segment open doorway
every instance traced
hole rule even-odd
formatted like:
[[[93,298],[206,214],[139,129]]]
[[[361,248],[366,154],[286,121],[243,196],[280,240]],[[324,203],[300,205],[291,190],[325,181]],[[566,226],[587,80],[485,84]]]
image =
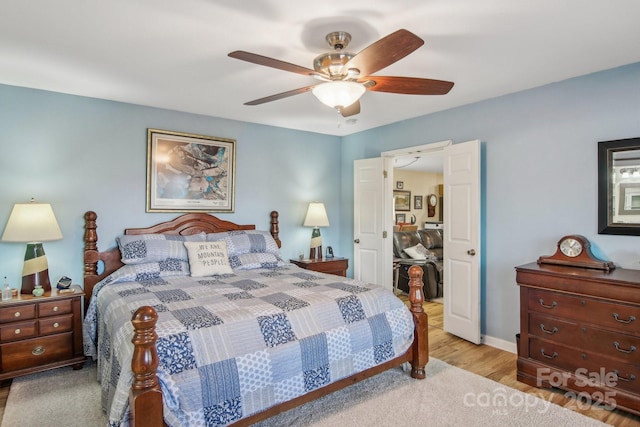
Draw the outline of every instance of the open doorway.
[[[408,270],[414,262],[422,266],[425,299],[431,303],[443,304],[444,286],[443,264],[444,260],[443,233],[445,228],[443,210],[443,151],[429,151],[395,156],[391,163],[393,167],[393,191],[394,197],[393,210],[393,243],[394,259],[401,260],[395,265],[394,277],[396,293],[408,293]]]

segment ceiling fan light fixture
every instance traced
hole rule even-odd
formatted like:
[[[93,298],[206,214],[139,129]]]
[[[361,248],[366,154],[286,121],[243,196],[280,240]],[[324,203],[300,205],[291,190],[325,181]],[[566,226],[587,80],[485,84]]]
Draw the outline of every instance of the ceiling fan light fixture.
[[[330,107],[338,109],[347,107],[359,100],[366,90],[364,86],[358,83],[350,81],[334,81],[325,83],[315,86],[312,90],[313,95],[324,104]]]

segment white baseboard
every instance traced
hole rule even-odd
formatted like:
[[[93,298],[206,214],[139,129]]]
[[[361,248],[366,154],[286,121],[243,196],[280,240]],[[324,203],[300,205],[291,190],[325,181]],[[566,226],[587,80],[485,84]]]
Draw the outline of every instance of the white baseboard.
[[[506,351],[516,354],[517,352],[517,347],[516,343],[493,337],[484,335],[483,339],[483,343],[490,346]]]

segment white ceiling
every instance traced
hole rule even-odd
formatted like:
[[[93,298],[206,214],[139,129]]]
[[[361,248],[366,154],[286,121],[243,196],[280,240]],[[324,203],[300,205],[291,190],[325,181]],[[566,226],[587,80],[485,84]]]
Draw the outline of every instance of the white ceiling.
[[[344,135],[601,70],[640,61],[640,24],[640,1],[634,0],[339,0],[304,1],[297,0],[2,0],[0,7],[0,83],[106,99],[334,135]],[[422,96],[367,92],[361,100],[362,110],[351,123],[307,93],[257,106],[243,106],[244,102],[313,84],[315,79],[230,58],[226,55],[233,50],[245,50],[311,68],[314,56],[330,50],[323,37],[329,32],[343,29],[353,36],[349,51],[356,52],[402,27],[424,39],[426,44],[405,58],[375,74],[443,79],[456,82],[448,96]]]

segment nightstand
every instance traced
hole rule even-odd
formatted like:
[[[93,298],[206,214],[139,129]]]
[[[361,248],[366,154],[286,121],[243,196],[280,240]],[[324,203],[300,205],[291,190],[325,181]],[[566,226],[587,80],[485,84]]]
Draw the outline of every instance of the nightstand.
[[[317,260],[306,259],[300,260],[295,260],[291,259],[290,262],[304,269],[347,277],[346,276],[348,267],[348,258],[335,257],[333,258],[325,258]]]
[[[73,293],[59,293],[55,288],[40,297],[19,294],[11,300],[0,302],[0,381],[19,376],[65,366],[73,366],[75,370],[82,368],[84,361],[82,335],[82,298],[84,294],[81,288],[76,285],[71,287]]]

